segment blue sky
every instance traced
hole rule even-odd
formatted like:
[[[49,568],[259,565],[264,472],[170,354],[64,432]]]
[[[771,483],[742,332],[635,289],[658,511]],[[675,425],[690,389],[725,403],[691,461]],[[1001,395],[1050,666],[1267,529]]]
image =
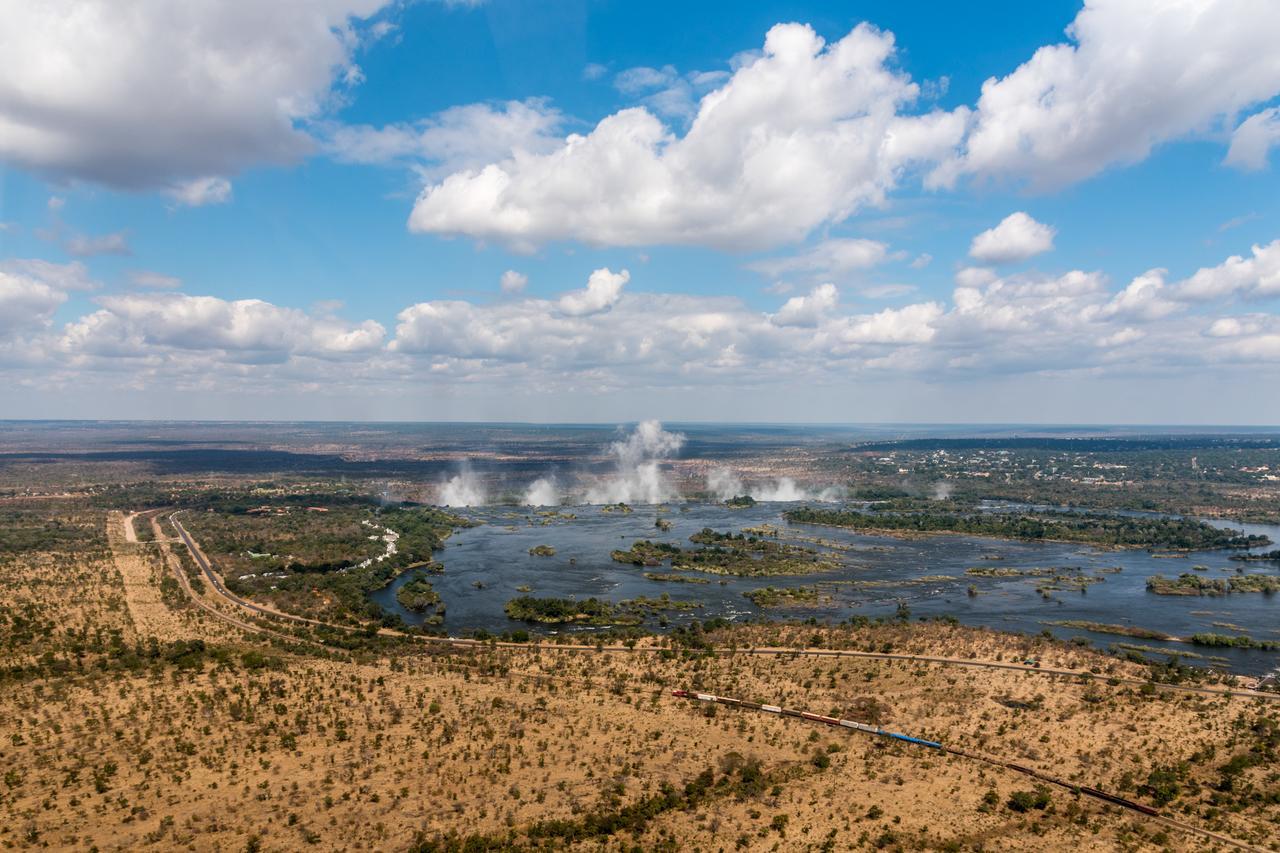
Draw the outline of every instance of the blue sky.
[[[0,50],[17,58],[0,76],[0,381],[8,388],[0,416],[620,420],[655,415],[673,419],[1280,423],[1280,403],[1255,394],[1280,365],[1279,68],[1268,45],[1280,36],[1280,9],[1255,0],[1200,0],[1178,10],[1158,2],[926,4],[894,3],[319,2],[191,4],[180,11],[138,0],[134,16],[110,15],[108,3],[66,0],[43,7],[0,1]],[[1220,397],[1223,410],[1186,406],[1186,389]]]

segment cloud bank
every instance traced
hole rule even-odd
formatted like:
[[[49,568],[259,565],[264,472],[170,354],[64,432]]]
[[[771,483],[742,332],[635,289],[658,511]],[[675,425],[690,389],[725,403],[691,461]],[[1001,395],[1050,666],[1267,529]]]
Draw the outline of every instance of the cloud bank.
[[[871,311],[843,303],[833,285],[820,285],[769,310],[754,309],[738,298],[629,291],[626,274],[596,269],[585,287],[548,299],[516,296],[490,302],[443,300],[417,303],[400,311],[392,333],[374,319],[348,320],[335,305],[303,310],[259,300],[232,300],[153,288],[101,294],[80,265],[14,260],[0,266],[0,376],[15,386],[41,382],[72,386],[223,390],[242,392],[391,393],[425,386],[452,395],[480,387],[504,393],[571,395],[733,387],[746,394],[787,383],[839,389],[868,379],[916,377],[935,382],[1017,374],[1149,375],[1246,363],[1262,366],[1280,363],[1280,322],[1264,307],[1280,294],[1280,239],[1175,280],[1157,266],[1116,287],[1099,271],[997,273],[989,269],[960,271],[949,300],[927,300]],[[95,303],[91,309],[58,321],[72,296]],[[655,493],[624,477],[628,495]]]

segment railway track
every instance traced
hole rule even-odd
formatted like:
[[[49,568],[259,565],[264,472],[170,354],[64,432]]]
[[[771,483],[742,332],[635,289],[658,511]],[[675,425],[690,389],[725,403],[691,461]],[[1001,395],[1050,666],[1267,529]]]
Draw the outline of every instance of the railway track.
[[[1168,817],[1150,806],[1092,787],[1077,784],[1026,766],[991,756],[949,746],[939,742],[895,732],[861,722],[771,705],[676,688],[670,692],[673,697],[725,705],[731,707],[790,717],[885,738],[983,763],[1029,776],[1040,781],[1138,814],[1161,825],[1232,847],[1236,849],[1264,853],[1263,849],[1213,831]]]
[[[206,602],[194,591],[186,574],[180,565],[170,563],[168,550],[169,540],[165,539],[158,521],[158,513],[147,515],[155,537],[154,542],[160,545],[165,550],[163,556],[184,592],[193,604],[219,621],[241,630],[254,634],[272,636],[286,641],[318,646],[323,645],[312,641],[287,635],[263,626],[246,622],[220,610]],[[148,514],[140,513],[135,517],[141,517]],[[211,576],[208,571],[205,576]]]

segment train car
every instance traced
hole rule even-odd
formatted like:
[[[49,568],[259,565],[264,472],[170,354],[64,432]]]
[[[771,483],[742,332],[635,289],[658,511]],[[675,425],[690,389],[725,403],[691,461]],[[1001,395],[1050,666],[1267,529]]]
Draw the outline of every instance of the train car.
[[[1080,786],[1078,790],[1084,794],[1125,808],[1132,809],[1151,816],[1159,816],[1159,811],[1143,804],[1087,786]]]
[[[899,733],[886,731],[879,732],[888,737],[909,743],[934,749],[942,750],[943,746],[940,743]]]
[[[881,734],[880,730],[876,727],[855,721],[842,719],[838,721],[840,726],[872,734]]]
[[[824,723],[830,725],[839,725],[839,721],[835,718],[808,712],[801,712],[800,716],[804,719],[816,722]]]
[[[962,749],[945,746],[939,742],[911,736],[863,723],[772,705],[751,702],[681,689],[674,689],[670,692],[673,697],[720,703],[741,708],[745,708],[852,729],[1004,767],[1099,800],[1153,817],[1160,817],[1160,813],[1152,807],[1091,787],[1074,785],[1020,764],[1001,761]]]

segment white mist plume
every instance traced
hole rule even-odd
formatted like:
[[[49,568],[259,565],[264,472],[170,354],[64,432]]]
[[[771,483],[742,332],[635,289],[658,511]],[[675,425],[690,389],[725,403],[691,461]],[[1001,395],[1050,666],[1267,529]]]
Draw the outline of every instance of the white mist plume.
[[[816,492],[801,487],[791,477],[782,477],[770,484],[758,485],[747,485],[729,469],[721,467],[712,470],[707,476],[707,489],[717,500],[724,501],[736,496],[749,495],[758,501],[771,502],[785,502],[806,501],[834,502],[844,499],[845,489],[839,486],[831,486]]]
[[[819,502],[838,502],[844,500],[847,495],[847,491],[845,487],[839,486],[830,486],[813,495],[813,499]]]
[[[939,501],[949,499],[953,492],[953,487],[951,483],[943,482],[938,482],[934,484],[932,491],[932,498]]]
[[[477,476],[468,468],[464,467],[461,472],[440,485],[437,503],[442,506],[460,507],[481,506],[485,504],[486,498],[484,487]]]
[[[706,490],[718,500],[724,501],[733,497],[747,494],[743,481],[729,469],[721,467],[711,470],[708,474],[706,480]]]
[[[539,478],[530,484],[524,494],[523,503],[529,506],[537,507],[546,506],[558,506],[560,502],[559,492],[554,478]]]
[[[788,477],[781,477],[773,485],[760,487],[752,490],[752,496],[757,500],[769,502],[791,502],[811,499],[809,493],[799,487],[793,479]]]
[[[655,504],[678,497],[667,481],[660,467],[660,461],[676,453],[685,443],[685,435],[666,431],[657,420],[648,420],[640,423],[626,440],[612,443],[609,452],[617,459],[617,472],[613,477],[589,490],[586,501],[593,504],[622,502]]]

